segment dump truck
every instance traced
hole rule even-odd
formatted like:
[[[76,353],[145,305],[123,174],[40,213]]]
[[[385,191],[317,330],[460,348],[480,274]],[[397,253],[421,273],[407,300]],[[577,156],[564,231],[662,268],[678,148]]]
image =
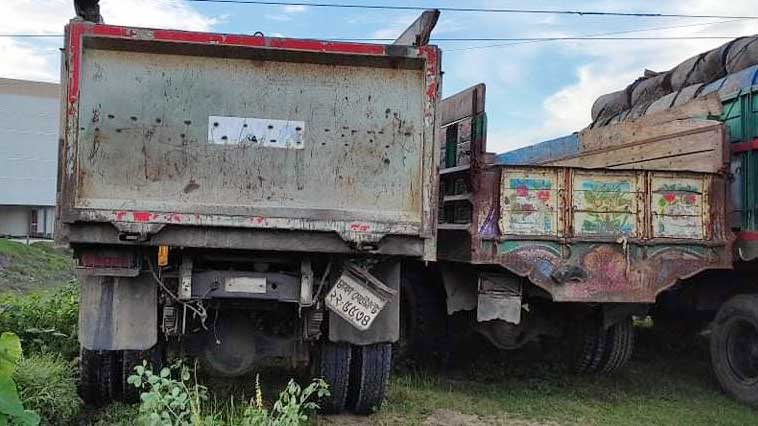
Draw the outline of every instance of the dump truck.
[[[381,405],[391,368],[392,345],[399,337],[400,260],[406,258],[434,260],[436,255],[437,117],[441,78],[439,49],[422,41],[424,31],[404,33],[405,44],[385,45],[124,27],[74,20],[66,26],[61,78],[63,84],[56,239],[72,247],[81,279],[79,330],[82,398],[91,405],[136,398],[136,389],[125,381],[142,359],[158,366],[168,355],[196,357],[208,373],[226,377],[244,375],[268,360],[286,360],[291,366],[306,368],[329,383],[331,396],[321,402],[322,411],[368,413]]]
[[[634,347],[633,317],[651,316],[656,327],[672,330],[679,336],[709,331],[712,372],[725,392],[740,401],[758,406],[758,290],[754,274],[758,250],[756,234],[756,175],[758,58],[751,63],[745,57],[758,57],[758,36],[738,39],[691,59],[665,73],[647,73],[624,90],[600,97],[593,108],[593,124],[576,133],[497,155],[486,152],[485,86],[481,84],[443,101],[441,108],[441,151],[437,264],[416,266],[427,285],[409,288],[408,293],[427,292],[416,311],[443,311],[451,324],[462,322],[501,349],[514,349],[545,337],[556,337],[570,343],[565,355],[578,373],[611,372],[624,366]],[[445,328],[425,326],[425,344],[432,346]],[[708,65],[709,73],[695,71]]]
[[[564,353],[575,371],[582,373],[609,373],[623,367],[632,353],[634,342],[633,316],[644,316],[663,291],[716,270],[732,269],[734,237],[727,223],[726,141],[722,123],[715,121],[688,127],[685,139],[711,148],[678,153],[686,167],[664,167],[642,154],[620,153],[628,161],[620,167],[592,167],[582,164],[564,165],[506,164],[486,150],[485,86],[480,84],[444,100],[440,107],[441,139],[437,263],[415,266],[425,285],[409,286],[407,300],[425,300],[407,308],[409,318],[440,310],[454,326],[438,327],[423,322],[410,333],[428,347],[436,347],[434,339],[442,333],[450,346],[458,338],[447,330],[477,332],[499,349],[510,350],[547,337],[566,343]],[[626,127],[607,138],[611,144],[620,143]],[[636,143],[633,151],[646,151],[646,143]],[[698,168],[695,158],[705,158]]]

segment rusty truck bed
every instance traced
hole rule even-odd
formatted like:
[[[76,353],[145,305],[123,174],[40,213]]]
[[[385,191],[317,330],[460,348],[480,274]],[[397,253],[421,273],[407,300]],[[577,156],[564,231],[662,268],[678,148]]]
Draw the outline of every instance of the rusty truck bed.
[[[92,237],[107,242],[110,234],[102,224],[112,224],[121,238],[157,241],[187,231],[175,244],[223,246],[231,234],[221,236],[210,229],[335,234],[349,246],[376,249],[394,237],[403,239],[389,252],[434,258],[433,200],[436,184],[434,175],[436,110],[440,72],[437,47],[389,46],[143,29],[73,22],[67,28],[64,108],[59,187],[59,218],[69,243],[89,239],[82,226],[89,223]]]
[[[478,86],[465,93],[469,97],[480,98],[479,102],[464,102],[465,108],[453,114],[450,102],[443,103],[442,114],[449,147],[455,146],[466,155],[450,156],[441,169],[439,243],[438,259],[480,265],[497,265],[528,279],[548,292],[555,301],[594,302],[653,302],[659,291],[707,269],[731,269],[733,236],[728,227],[726,183],[724,175],[713,173],[649,170],[629,170],[551,166],[507,166],[494,164],[494,155],[485,153],[484,86]]]

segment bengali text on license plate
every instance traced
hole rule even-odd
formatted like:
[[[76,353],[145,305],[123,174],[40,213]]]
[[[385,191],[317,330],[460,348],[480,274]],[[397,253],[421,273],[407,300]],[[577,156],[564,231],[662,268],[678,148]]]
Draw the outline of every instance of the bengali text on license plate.
[[[343,275],[338,281],[326,297],[326,303],[327,307],[360,330],[367,330],[376,317],[386,304],[385,300],[381,298],[361,284]]]

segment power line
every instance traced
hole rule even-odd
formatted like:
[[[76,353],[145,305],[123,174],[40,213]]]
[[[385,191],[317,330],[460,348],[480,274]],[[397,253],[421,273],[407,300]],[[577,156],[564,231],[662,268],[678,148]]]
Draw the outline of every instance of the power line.
[[[622,34],[657,31],[690,27],[716,25],[735,22],[744,20],[742,19],[732,19],[734,20],[713,21],[715,22],[700,23],[670,26],[627,30],[589,34],[581,35],[585,37],[598,37]],[[531,40],[527,41],[515,42],[510,43],[468,47],[451,49],[446,49],[445,53],[460,51],[481,49],[497,47],[501,47],[526,44],[545,42],[554,40]]]
[[[495,41],[535,42],[554,41],[579,41],[594,40],[603,41],[626,40],[633,41],[656,40],[705,40],[728,39],[734,39],[742,36],[678,36],[640,37],[605,37],[583,36],[567,36],[563,37],[481,37],[459,38],[431,38],[430,41],[436,43],[440,42]],[[396,39],[392,38],[332,38],[325,40],[334,41],[392,41]]]
[[[758,16],[705,15],[665,13],[651,12],[644,13],[582,10],[555,10],[500,8],[471,8],[449,7],[434,7],[391,5],[361,4],[326,3],[293,2],[248,0],[185,0],[189,2],[262,5],[277,6],[300,6],[309,7],[332,8],[366,9],[420,11],[420,10],[437,9],[444,12],[468,12],[491,13],[520,14],[552,14],[586,16],[611,16],[634,17],[681,18],[707,18],[730,19],[758,19]]]

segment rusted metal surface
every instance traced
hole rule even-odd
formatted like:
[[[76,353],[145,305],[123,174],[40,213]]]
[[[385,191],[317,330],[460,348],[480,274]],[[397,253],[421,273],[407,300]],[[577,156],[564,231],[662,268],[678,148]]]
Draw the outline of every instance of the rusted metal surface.
[[[612,302],[653,302],[658,292],[703,270],[715,268],[731,268],[731,236],[725,232],[724,193],[725,182],[721,177],[707,174],[630,171],[580,170],[571,168],[515,167],[499,166],[501,177],[499,234],[479,236],[481,250],[473,262],[499,264],[548,291],[556,301]],[[514,205],[521,206],[514,215]]]
[[[471,213],[467,222],[450,226],[440,225],[438,260],[461,262],[471,265],[497,265],[529,280],[549,293],[555,301],[578,302],[653,302],[658,293],[679,281],[709,269],[732,269],[732,246],[734,238],[727,223],[727,184],[723,174],[640,170],[597,169],[551,166],[495,166],[483,149],[485,138],[481,137],[472,151],[471,166],[440,175],[444,184],[453,176],[463,180],[470,189]],[[462,102],[458,95],[452,98],[457,106]],[[472,106],[468,111],[472,117],[477,114]],[[470,97],[462,103],[469,105]]]
[[[129,28],[73,22],[67,27],[65,137],[61,150],[59,216],[63,223],[111,222],[121,229],[160,229],[161,225],[244,228],[334,232],[353,246],[381,244],[386,235],[408,236],[423,242],[425,259],[433,259],[436,253],[434,223],[436,219],[435,134],[440,77],[439,50],[432,45],[418,48]]]

